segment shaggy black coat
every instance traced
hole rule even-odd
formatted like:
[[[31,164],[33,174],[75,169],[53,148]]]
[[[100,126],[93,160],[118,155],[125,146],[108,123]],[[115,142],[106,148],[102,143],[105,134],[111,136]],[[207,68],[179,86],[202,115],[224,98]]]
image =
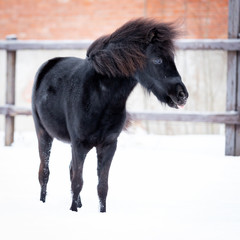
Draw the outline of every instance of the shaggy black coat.
[[[72,192],[73,196],[71,210],[75,211],[82,206],[80,195],[83,183],[82,172],[85,158],[89,150],[96,146],[98,161],[98,192],[101,212],[106,212],[106,199],[108,188],[108,177],[110,165],[117,146],[117,139],[124,126],[126,118],[126,100],[138,82],[162,102],[172,107],[177,108],[185,104],[188,97],[188,93],[175,66],[174,59],[174,47],[173,40],[178,33],[172,24],[160,23],[146,19],[137,19],[127,23],[110,35],[104,36],[96,40],[88,49],[86,59],[69,57],[52,59],[43,64],[37,73],[33,89],[32,104],[33,116],[38,139],[40,159],[39,179],[41,186],[41,201],[45,202],[47,185],[49,174],[49,169],[48,165],[51,146],[54,138],[71,143],[72,151],[72,160],[70,168],[70,174],[72,185]]]

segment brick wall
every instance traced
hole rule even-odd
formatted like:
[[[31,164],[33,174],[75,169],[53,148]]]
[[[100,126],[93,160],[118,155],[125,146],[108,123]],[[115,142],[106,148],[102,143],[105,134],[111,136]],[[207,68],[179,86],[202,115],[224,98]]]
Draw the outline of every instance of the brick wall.
[[[228,0],[0,0],[0,39],[4,39],[7,34],[16,34],[19,39],[94,39],[103,34],[109,33],[130,19],[143,16],[156,18],[162,21],[172,21],[178,19],[182,24],[183,28],[186,32],[186,38],[227,38],[227,32],[228,6]]]

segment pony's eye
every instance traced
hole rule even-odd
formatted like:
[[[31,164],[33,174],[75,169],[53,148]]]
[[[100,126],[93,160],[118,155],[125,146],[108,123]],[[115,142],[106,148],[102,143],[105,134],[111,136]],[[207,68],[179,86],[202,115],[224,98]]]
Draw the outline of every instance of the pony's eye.
[[[162,63],[162,59],[160,58],[155,58],[154,60],[153,58],[153,63],[155,64],[159,64],[158,65]]]

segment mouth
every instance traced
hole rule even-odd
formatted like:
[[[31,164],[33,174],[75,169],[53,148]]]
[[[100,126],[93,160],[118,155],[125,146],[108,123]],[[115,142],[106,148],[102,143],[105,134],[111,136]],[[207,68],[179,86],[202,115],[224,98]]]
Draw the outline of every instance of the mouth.
[[[169,96],[167,100],[167,103],[169,107],[177,109],[183,109],[187,101],[187,98],[185,99],[178,100],[173,97],[171,97]]]

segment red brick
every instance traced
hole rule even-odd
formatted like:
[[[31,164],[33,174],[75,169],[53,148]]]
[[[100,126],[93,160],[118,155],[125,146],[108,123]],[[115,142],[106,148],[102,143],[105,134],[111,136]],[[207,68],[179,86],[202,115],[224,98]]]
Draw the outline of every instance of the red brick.
[[[0,0],[0,38],[3,39],[9,34],[16,34],[19,39],[94,39],[103,34],[109,33],[130,19],[143,16],[155,18],[161,21],[174,21],[177,19],[183,22],[183,29],[188,32],[187,38],[227,38],[227,32],[228,6],[228,0],[137,0],[49,0]]]

